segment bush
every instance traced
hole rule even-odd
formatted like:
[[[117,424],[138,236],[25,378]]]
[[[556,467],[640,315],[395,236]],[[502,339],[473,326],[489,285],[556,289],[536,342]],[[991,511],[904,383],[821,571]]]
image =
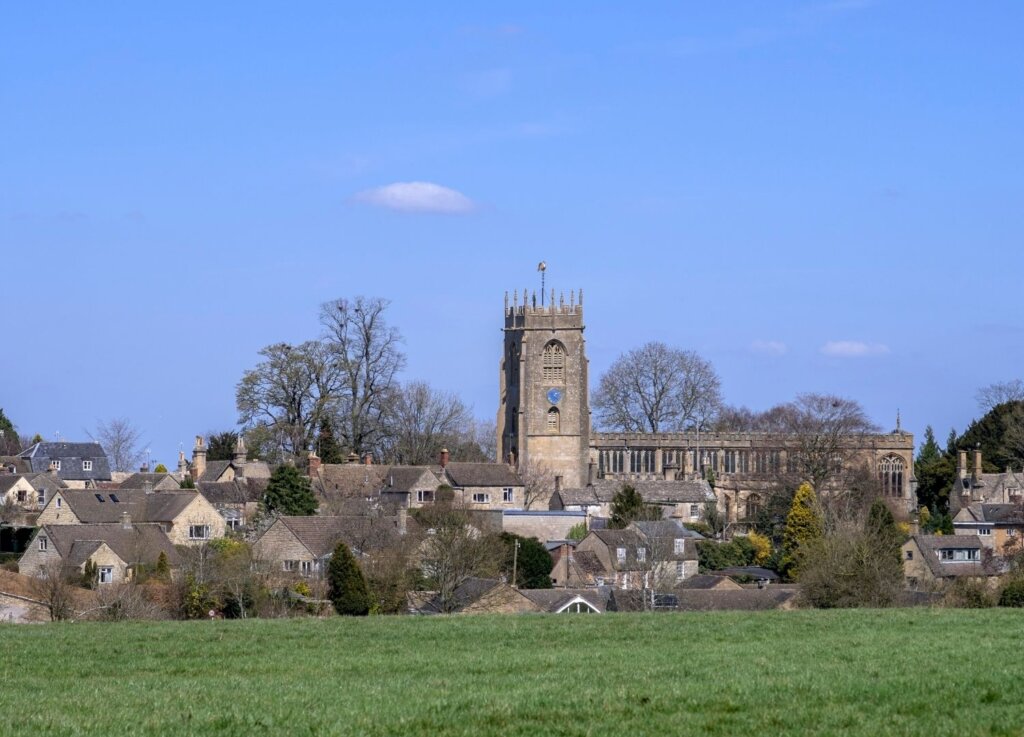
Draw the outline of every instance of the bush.
[[[726,543],[711,541],[701,541],[697,543],[698,552],[699,570],[703,572],[719,570],[732,567],[750,566],[754,563],[757,551],[751,541],[745,536],[738,536]]]
[[[948,589],[944,598],[944,605],[957,608],[990,608],[996,605],[995,598],[984,582],[965,578],[956,580]]]
[[[1006,584],[1000,595],[998,604],[1002,607],[1024,607],[1024,579],[1018,578]]]
[[[348,616],[364,616],[369,613],[370,603],[368,587],[365,577],[355,558],[345,543],[339,542],[334,551],[328,567],[329,598],[338,614]]]

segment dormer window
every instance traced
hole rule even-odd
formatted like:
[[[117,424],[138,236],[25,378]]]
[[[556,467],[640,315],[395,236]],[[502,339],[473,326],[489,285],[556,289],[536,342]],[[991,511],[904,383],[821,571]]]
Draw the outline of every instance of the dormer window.
[[[625,562],[626,558],[626,547],[617,547],[616,552],[617,560],[620,564]]]
[[[84,460],[82,463],[82,471],[93,471],[93,461],[89,460]]]

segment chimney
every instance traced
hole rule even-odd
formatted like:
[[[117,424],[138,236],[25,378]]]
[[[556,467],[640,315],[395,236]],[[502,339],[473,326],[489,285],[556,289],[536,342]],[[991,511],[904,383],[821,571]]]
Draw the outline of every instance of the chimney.
[[[57,476],[57,461],[51,461],[49,464],[48,471],[52,476]]]
[[[204,444],[203,436],[197,435],[195,439],[195,444],[192,455],[192,477],[197,482],[204,473],[206,469],[206,464],[207,450]]]
[[[140,473],[148,473],[150,472],[150,468],[148,464],[149,463],[143,463],[140,467]]]
[[[563,478],[562,476],[556,475],[554,479],[554,485],[556,493],[561,491]]]
[[[313,477],[316,475],[321,465],[321,460],[314,451],[310,451],[308,458],[308,476]]]
[[[240,432],[237,437],[236,443],[233,456],[233,464],[236,466],[244,466],[247,461],[247,450],[243,436]]]
[[[346,460],[348,464],[359,464],[359,456],[354,452],[350,452],[347,457]]]
[[[663,467],[663,480],[675,480],[675,470],[676,466],[672,464],[665,464]]]
[[[397,523],[398,533],[404,536],[407,532],[407,509],[404,507],[399,507],[397,511]]]
[[[980,448],[980,443],[979,443],[973,453],[973,474],[976,481],[980,481],[982,472],[982,452]]]
[[[371,453],[366,453],[364,456],[364,464],[370,466],[368,465],[373,465],[373,458]]]
[[[446,468],[449,462],[449,452],[447,448],[441,449],[440,458],[440,464],[442,469]]]
[[[958,456],[958,474],[961,479],[965,479],[967,476],[967,452],[964,450],[960,450]]]
[[[143,483],[142,488],[145,494],[153,494],[153,485],[151,481],[145,480]]]
[[[132,529],[132,520],[129,511],[124,511],[121,516],[121,524],[122,528],[128,530]]]
[[[179,475],[183,478],[188,469],[187,462],[185,458],[184,452],[179,450],[178,466],[177,469]]]

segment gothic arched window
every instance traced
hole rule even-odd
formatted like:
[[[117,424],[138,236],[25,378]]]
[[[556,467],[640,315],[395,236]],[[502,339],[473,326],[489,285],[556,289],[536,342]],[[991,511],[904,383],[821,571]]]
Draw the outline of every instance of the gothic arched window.
[[[552,406],[547,413],[546,430],[550,433],[558,433],[560,426],[560,414],[558,409]]]
[[[565,350],[561,343],[555,341],[551,341],[544,347],[542,357],[542,378],[544,382],[551,383],[564,383]]]
[[[879,464],[879,480],[883,496],[903,497],[903,481],[905,466],[902,458],[895,455],[890,455],[882,459]]]

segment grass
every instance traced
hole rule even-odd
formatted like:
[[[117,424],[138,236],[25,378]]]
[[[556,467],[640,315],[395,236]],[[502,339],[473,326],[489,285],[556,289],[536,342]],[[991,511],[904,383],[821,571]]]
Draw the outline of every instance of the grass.
[[[395,618],[0,626],[0,735],[534,735],[916,735],[1024,735],[1024,658],[1019,657],[1024,616],[1010,610],[921,610],[634,615]]]

